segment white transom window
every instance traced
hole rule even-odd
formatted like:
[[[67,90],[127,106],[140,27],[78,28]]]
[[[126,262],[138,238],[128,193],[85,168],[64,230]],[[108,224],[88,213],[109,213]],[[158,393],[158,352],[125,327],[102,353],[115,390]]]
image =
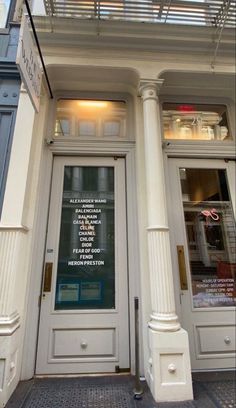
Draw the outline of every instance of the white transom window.
[[[126,103],[122,101],[87,100],[58,99],[57,103],[55,129],[55,137],[60,138],[113,138],[124,138],[126,135]]]
[[[232,140],[232,136],[230,132],[227,115],[227,109],[225,105],[216,105],[173,103],[163,103],[163,115],[164,137],[165,139],[188,140],[194,140],[223,141]]]

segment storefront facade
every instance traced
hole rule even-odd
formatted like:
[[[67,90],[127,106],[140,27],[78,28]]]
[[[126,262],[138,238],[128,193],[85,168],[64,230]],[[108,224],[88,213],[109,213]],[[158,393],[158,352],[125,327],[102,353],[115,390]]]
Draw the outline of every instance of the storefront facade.
[[[235,160],[235,141],[233,74],[233,41],[230,28],[223,38],[224,51],[220,49],[215,65],[211,65],[214,51],[209,55],[210,39],[207,27],[169,26],[112,21],[80,21],[56,17],[36,16],[44,11],[37,2],[33,14],[54,98],[49,99],[46,83],[42,88],[39,113],[35,114],[27,92],[21,90],[0,226],[3,265],[1,275],[4,296],[1,324],[1,372],[2,407],[20,379],[28,379],[35,375],[65,375],[129,372],[134,373],[135,362],[134,343],[134,298],[138,296],[140,307],[140,350],[141,368],[156,401],[192,399],[191,371],[232,369],[234,364],[235,270]]]

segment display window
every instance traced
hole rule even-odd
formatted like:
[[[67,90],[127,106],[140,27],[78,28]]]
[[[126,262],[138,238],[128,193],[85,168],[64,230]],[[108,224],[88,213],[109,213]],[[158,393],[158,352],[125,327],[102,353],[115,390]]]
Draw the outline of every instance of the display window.
[[[210,169],[180,168],[180,175],[184,215],[189,254],[189,258],[192,286],[193,304],[194,308],[217,307],[236,306],[236,288],[235,284],[236,272],[236,251],[235,246],[236,238],[235,221],[228,186],[226,171],[222,169]]]
[[[110,309],[115,308],[115,277],[114,216],[115,205],[114,198],[114,167],[65,166],[64,177],[59,254],[55,309]]]

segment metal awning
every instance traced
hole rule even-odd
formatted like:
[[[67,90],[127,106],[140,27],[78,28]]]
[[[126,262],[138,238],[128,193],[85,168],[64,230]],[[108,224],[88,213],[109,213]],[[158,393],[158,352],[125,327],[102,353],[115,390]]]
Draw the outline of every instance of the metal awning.
[[[92,0],[44,0],[46,12],[50,16],[85,19],[90,20],[113,20],[133,22],[181,24],[188,25],[201,26],[224,27],[233,28],[236,26],[235,21],[236,0],[209,0],[205,1],[201,0],[143,0],[139,1],[131,0],[100,0],[96,1]]]

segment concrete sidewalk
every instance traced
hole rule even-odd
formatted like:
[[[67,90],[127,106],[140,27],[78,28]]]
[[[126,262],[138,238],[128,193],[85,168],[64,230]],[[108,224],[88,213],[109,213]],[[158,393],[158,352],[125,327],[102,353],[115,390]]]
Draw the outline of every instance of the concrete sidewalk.
[[[141,400],[135,400],[133,396],[134,378],[129,375],[105,376],[97,377],[59,378],[35,379],[29,381],[21,382],[7,404],[6,408],[236,408],[235,389],[235,373],[231,372],[198,373],[193,374],[194,401],[180,402],[156,403],[153,399],[149,390],[145,382],[142,382],[144,393]]]

